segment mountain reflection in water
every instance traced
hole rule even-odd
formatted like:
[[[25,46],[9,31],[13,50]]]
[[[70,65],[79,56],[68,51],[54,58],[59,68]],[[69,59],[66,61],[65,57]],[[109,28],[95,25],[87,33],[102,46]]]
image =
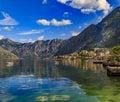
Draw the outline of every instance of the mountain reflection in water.
[[[78,60],[73,60],[61,61],[57,64],[53,61],[46,61],[38,59],[33,59],[27,58],[29,59],[13,60],[5,60],[1,59],[0,62],[0,102],[52,102],[119,102],[120,98],[120,93],[119,95],[120,89],[120,78],[118,77],[108,77],[106,74],[106,70],[99,64],[95,64],[90,60],[82,60],[84,61]],[[10,66],[8,66],[7,63],[14,63]]]

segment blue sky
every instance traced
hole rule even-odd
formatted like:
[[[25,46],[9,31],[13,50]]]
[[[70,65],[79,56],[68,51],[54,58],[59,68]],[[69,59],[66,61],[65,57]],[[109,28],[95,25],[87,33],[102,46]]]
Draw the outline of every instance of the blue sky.
[[[7,38],[9,38],[15,41],[22,42],[33,42],[37,40],[45,40],[58,38],[63,39],[67,39],[78,34],[89,25],[93,23],[96,24],[104,17],[110,13],[115,7],[119,6],[120,2],[120,0],[0,0],[0,39]]]

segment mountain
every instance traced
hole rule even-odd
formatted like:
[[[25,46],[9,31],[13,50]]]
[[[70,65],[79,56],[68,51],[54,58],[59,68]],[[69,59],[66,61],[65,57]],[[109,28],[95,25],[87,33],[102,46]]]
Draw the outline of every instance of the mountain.
[[[4,58],[9,59],[7,58],[14,59],[18,59],[18,57],[14,54],[9,51],[6,50],[1,47],[0,48],[0,58]]]
[[[62,43],[62,40],[58,39],[49,40],[45,41],[37,41],[33,43],[21,43],[15,42],[9,39],[4,39],[0,40],[0,46],[1,46],[5,49],[10,51],[16,55],[21,57],[34,56],[45,57],[54,56],[54,55],[58,50],[59,45]]]
[[[95,47],[110,47],[118,45],[120,45],[120,7],[119,7],[114,10],[106,17],[100,22],[97,24],[92,24],[89,26],[84,30],[77,36],[71,37],[70,39],[64,40],[56,39],[44,41],[37,41],[33,43],[23,43],[15,42],[9,39],[6,39],[0,40],[0,46],[6,50],[11,51],[9,52],[13,53],[18,56],[22,57],[31,56],[48,57],[56,55],[62,55],[72,53],[76,51],[78,51],[84,49],[91,49]]]
[[[99,23],[95,25],[96,24],[92,24],[89,26],[82,32],[77,36],[76,36],[64,41],[63,42],[59,47],[59,49],[57,53],[56,54],[56,55],[60,55],[72,53],[76,51],[78,51],[84,49],[91,49],[95,47],[110,47],[118,45],[120,45],[120,7],[118,7],[114,10],[106,17]]]

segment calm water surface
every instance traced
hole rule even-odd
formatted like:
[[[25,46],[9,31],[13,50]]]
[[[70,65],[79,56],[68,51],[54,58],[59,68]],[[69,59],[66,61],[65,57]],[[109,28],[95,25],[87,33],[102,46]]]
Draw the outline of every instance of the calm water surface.
[[[69,61],[71,60],[57,62],[53,61],[45,61],[38,59],[32,59],[28,58],[30,59],[26,59],[16,60],[16,61],[0,59],[0,102],[120,102],[120,77],[109,77],[106,75],[106,71],[101,64],[93,64],[91,60],[85,60],[87,61],[81,60],[75,60]]]

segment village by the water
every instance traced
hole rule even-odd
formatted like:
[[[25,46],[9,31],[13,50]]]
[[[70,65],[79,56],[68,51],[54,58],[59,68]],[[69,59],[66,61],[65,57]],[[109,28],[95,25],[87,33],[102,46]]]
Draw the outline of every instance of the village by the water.
[[[120,76],[120,46],[116,46],[112,48],[96,48],[89,50],[82,50],[78,52],[73,53],[59,56],[53,57],[57,60],[74,60],[78,59],[87,60],[92,60],[93,62],[93,64],[101,64],[105,67],[107,71],[107,75],[110,76]]]

